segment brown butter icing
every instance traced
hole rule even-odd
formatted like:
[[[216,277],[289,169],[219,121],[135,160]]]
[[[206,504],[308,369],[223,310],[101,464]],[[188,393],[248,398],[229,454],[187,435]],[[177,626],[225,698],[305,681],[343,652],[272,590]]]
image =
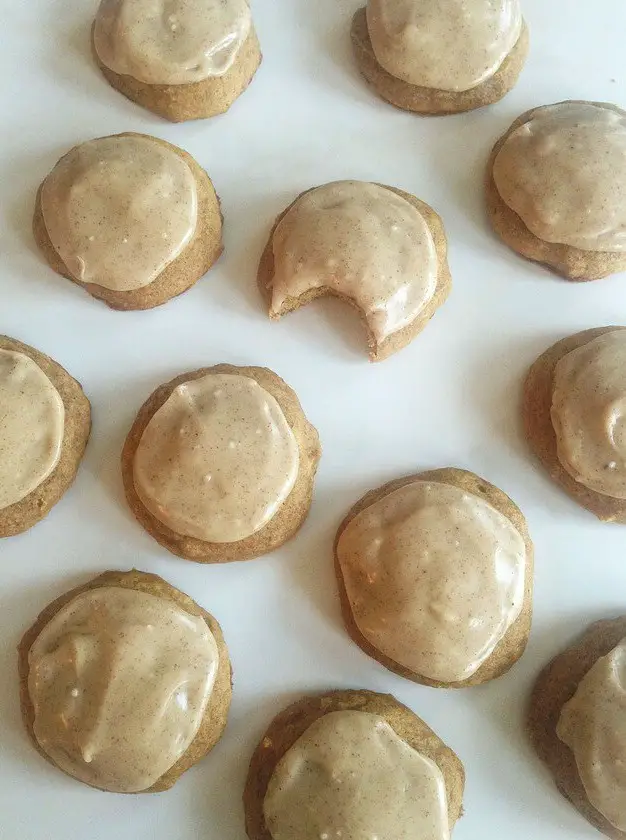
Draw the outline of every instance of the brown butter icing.
[[[83,592],[62,608],[45,626],[30,649],[28,687],[35,714],[33,732],[40,746],[60,768],[81,781],[113,792],[138,792],[150,788],[186,751],[198,731],[214,686],[219,656],[216,642],[204,619],[191,615],[172,602],[137,590],[114,587],[101,587]]]
[[[229,374],[211,374],[180,384],[148,423],[136,451],[133,468],[136,492],[144,505],[154,516],[177,533],[214,543],[236,542],[256,533],[272,518],[292,490],[298,474],[299,460],[298,444],[278,402],[254,380],[245,376]]]
[[[211,77],[222,76],[231,68],[251,28],[251,12],[247,0],[102,0],[96,18],[94,29],[94,43],[97,54],[104,65],[119,74],[131,76],[141,82],[158,85],[181,85],[199,82]]]
[[[515,129],[506,139],[494,161],[493,176],[500,198],[516,213],[531,232],[546,242],[562,244],[588,251],[621,252],[626,250],[626,114],[610,106],[581,102],[566,102],[536,110],[529,121]]]
[[[76,147],[61,159],[44,181],[41,192],[41,211],[51,243],[74,278],[83,283],[91,283],[116,291],[128,291],[141,288],[153,282],[166,267],[178,257],[192,238],[196,230],[198,210],[197,186],[192,170],[182,157],[166,146],[142,135],[119,135],[89,141]]]
[[[341,711],[326,714],[316,720],[285,754],[276,767],[270,780],[264,802],[265,821],[274,840],[381,840],[388,837],[397,840],[449,840],[449,829],[445,780],[437,764],[421,754],[400,738],[382,717],[358,711]]]
[[[558,458],[565,470],[577,481],[596,492],[619,499],[626,499],[626,330],[618,329],[602,335],[565,355],[556,366],[554,375],[551,417],[556,436]]]
[[[519,0],[369,0],[366,9],[368,29],[374,53],[379,64],[394,77],[414,85],[437,90],[462,92],[478,86],[496,73],[519,39],[522,29],[522,18]]]
[[[22,353],[0,349],[0,510],[22,500],[43,483],[52,473],[60,459],[64,433],[65,409],[61,397],[52,382],[34,361]]]
[[[428,679],[452,684],[469,678],[487,660],[521,612],[524,599],[526,552],[523,538],[510,520],[481,498],[451,485],[432,481],[415,481],[381,498],[355,516],[342,532],[337,545],[337,556],[354,620],[361,633],[371,644],[395,662]]]
[[[615,828],[626,832],[626,638],[611,653],[599,659],[581,681],[574,695],[563,707],[557,726],[557,735],[573,752],[580,777],[590,802]]]
[[[438,264],[434,241],[427,223],[417,209],[399,195],[377,184],[355,181],[339,181],[316,188],[301,196],[278,224],[273,235],[274,274],[272,282],[271,313],[277,314],[288,299],[297,298],[314,288],[326,287],[353,300],[361,309],[374,336],[379,342],[413,321],[432,297],[436,289]]]

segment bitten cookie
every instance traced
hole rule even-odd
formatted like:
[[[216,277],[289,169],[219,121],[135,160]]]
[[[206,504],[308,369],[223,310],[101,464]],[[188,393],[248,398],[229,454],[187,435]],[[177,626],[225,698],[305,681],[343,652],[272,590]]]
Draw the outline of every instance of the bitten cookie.
[[[421,838],[429,840],[446,840],[461,814],[465,775],[461,761],[420,718],[393,697],[364,690],[347,690],[304,698],[288,707],[273,720],[252,758],[244,793],[246,831],[250,840],[315,840],[340,837]]]
[[[382,98],[399,108],[425,115],[444,115],[476,109],[499,101],[515,86],[526,60],[529,44],[528,30],[522,16],[519,0],[400,0],[369,0],[366,7],[357,11],[352,22],[351,36],[359,71]]]
[[[129,99],[165,118],[175,122],[211,117],[225,112],[247,88],[260,64],[262,58],[248,0],[169,0],[164,10],[162,2],[155,5],[154,0],[101,0],[92,31],[92,44],[96,62],[109,84]]]
[[[258,268],[258,285],[269,307],[270,318],[277,319],[322,296],[333,295],[352,305],[359,313],[366,328],[371,361],[380,361],[408,345],[426,325],[448,296],[452,284],[447,261],[447,243],[442,221],[433,209],[413,196],[395,188],[361,181],[338,181],[304,192],[277,218]]]
[[[335,543],[335,566],[344,621],[351,638],[370,656],[399,675],[432,687],[459,688],[481,684],[505,674],[521,656],[527,644],[531,624],[533,579],[533,548],[524,517],[515,504],[500,490],[471,472],[450,468],[425,472],[396,480],[366,494],[350,511],[339,528]]]
[[[494,147],[487,168],[487,208],[494,229],[509,247],[528,259],[542,263],[567,279],[578,281],[596,280],[626,268],[626,112],[608,102],[566,101],[530,110],[519,117]]]
[[[558,342],[538,358],[529,371],[524,388],[523,415],[526,435],[532,449],[554,480],[581,505],[606,522],[626,523],[626,438],[622,432],[626,397],[626,328],[614,326],[584,331]]]
[[[540,757],[548,766],[560,791],[593,826],[613,840],[624,840],[626,836],[626,695],[623,676],[626,665],[626,617],[593,623],[575,644],[556,657],[542,672],[534,688],[529,708],[528,727],[531,740]]]
[[[91,427],[90,404],[79,383],[57,363],[41,352],[12,338],[0,335],[0,538],[12,536],[27,530],[44,518],[72,484],[85,450]]]
[[[223,364],[180,375],[156,390],[141,408],[125,442],[122,457],[122,473],[127,500],[138,521],[161,544],[178,556],[199,562],[212,563],[254,558],[272,551],[292,537],[303,524],[311,504],[315,474],[321,453],[317,432],[307,420],[294,392],[271,370],[255,367],[239,367]]]
[[[22,719],[35,748],[47,761],[74,778],[100,790],[127,793],[147,793],[167,790],[192,766],[213,749],[225,728],[231,697],[231,666],[219,623],[189,597],[155,575],[134,571],[108,572],[58,598],[44,610],[18,646]]]
[[[222,219],[218,197],[208,176],[188,153],[162,140],[142,134],[126,133],[97,139],[78,145],[62,157],[41,185],[37,194],[33,225],[35,239],[47,262],[57,273],[78,284],[93,296],[117,310],[140,310],[158,306],[189,289],[207,272],[222,252]]]

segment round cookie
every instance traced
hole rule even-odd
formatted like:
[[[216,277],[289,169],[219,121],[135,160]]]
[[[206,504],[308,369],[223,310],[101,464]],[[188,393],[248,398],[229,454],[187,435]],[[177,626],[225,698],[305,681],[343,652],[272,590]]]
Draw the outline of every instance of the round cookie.
[[[172,787],[182,774],[207,754],[219,740],[225,727],[231,698],[231,666],[220,626],[216,620],[189,597],[155,575],[134,570],[129,572],[105,572],[90,582],[71,591],[52,602],[40,615],[21,641],[18,649],[19,659],[20,699],[22,718],[28,734],[35,748],[49,763],[92,787],[119,792],[148,793],[164,791]],[[121,784],[106,786],[84,777],[84,773],[115,773],[117,768],[126,785],[131,774],[125,767],[125,761],[129,762],[129,738],[138,736],[129,726],[145,727],[139,740],[145,744],[145,732],[150,731],[149,744],[160,735],[154,719],[156,711],[144,702],[153,674],[146,673],[146,662],[139,659],[135,667],[143,682],[142,698],[136,697],[129,710],[119,698],[116,702],[108,696],[107,702],[99,705],[98,711],[107,711],[123,733],[123,738],[106,737],[106,729],[111,720],[105,717],[95,718],[78,689],[73,689],[71,695],[82,707],[72,706],[72,700],[66,701],[68,715],[74,727],[86,726],[82,743],[71,742],[76,754],[70,756],[78,765],[78,776],[67,767],[61,767],[52,755],[55,745],[53,740],[49,741],[47,751],[37,738],[39,731],[31,689],[43,692],[49,675],[54,672],[56,680],[62,680],[61,663],[57,663],[55,673],[52,668],[40,670],[38,679],[31,673],[33,662],[41,662],[42,656],[53,657],[60,644],[68,644],[69,633],[59,642],[47,644],[45,652],[32,653],[33,646],[37,647],[42,634],[46,632],[71,604],[95,594],[96,598],[118,597],[121,592],[124,599],[121,608],[105,610],[103,619],[111,620],[127,611],[130,626],[119,625],[117,636],[103,636],[91,647],[80,647],[86,622],[84,612],[74,654],[77,670],[74,679],[80,684],[90,679],[98,685],[98,673],[108,675],[107,668],[88,670],[88,658],[95,651],[101,656],[106,656],[105,641],[119,643],[129,638],[132,646],[136,641],[137,628],[133,622],[133,609],[145,609],[146,595],[150,610],[161,601],[170,613],[184,618],[183,624],[188,632],[202,633],[218,661],[212,663],[212,673],[203,677],[207,681],[213,680],[210,692],[193,736],[182,753],[177,745],[178,758],[147,787],[140,790],[123,790]],[[184,690],[188,705],[180,705],[187,710],[197,701],[197,694],[192,693],[192,682],[201,680],[192,669],[199,668],[197,655],[193,665],[185,666],[182,654],[176,661],[176,669],[168,665],[180,690]],[[132,720],[133,712],[138,701],[142,703],[143,715],[141,720]],[[157,649],[159,663],[167,662],[168,649],[164,646]],[[155,755],[153,764],[142,770],[154,776],[154,764],[162,761],[162,755]],[[138,604],[127,598],[131,592],[140,594]],[[180,728],[180,719],[173,716],[172,730],[164,735],[171,735],[176,722]],[[115,662],[118,668],[120,660],[128,665],[128,660],[121,657]],[[154,633],[162,628],[146,625]],[[92,756],[84,758],[88,749],[92,749]],[[131,724],[127,724],[125,715],[131,717]],[[99,725],[98,738],[93,734]],[[82,755],[83,761],[79,762],[77,752]],[[163,702],[157,708],[162,714]],[[69,736],[77,734],[68,728]]]
[[[541,355],[530,369],[525,382],[522,411],[525,433],[531,448],[551,476],[574,500],[597,516],[602,521],[609,522],[626,523],[626,498],[618,498],[598,492],[573,477],[560,460],[557,436],[553,422],[552,413],[557,365],[571,353],[610,333],[624,332],[625,327],[613,326],[583,331],[558,342]],[[615,466],[620,468],[618,475],[626,465],[619,454],[619,448],[614,448]],[[619,436],[613,440],[619,445]]]
[[[7,388],[4,399],[8,401],[11,378],[19,373],[22,378],[20,388],[10,390],[19,400],[13,409],[5,402],[3,416],[0,416],[0,453],[3,464],[9,468],[5,477],[11,484],[0,497],[0,529],[0,538],[12,536],[26,531],[46,516],[72,484],[83,456],[91,428],[91,413],[90,404],[79,383],[57,363],[48,356],[21,342],[5,336],[0,336],[0,392]],[[20,416],[24,409],[34,410],[36,404],[40,421],[47,420],[49,426],[47,434],[28,439],[26,418]],[[35,479],[31,488],[24,484],[27,468]],[[25,376],[35,390],[25,391]],[[29,402],[26,406],[24,398],[29,395]],[[19,476],[20,486],[16,484]]]
[[[266,822],[265,807],[267,794],[278,766],[312,726],[318,726],[326,716],[346,712],[375,716],[392,738],[396,737],[430,763],[445,787],[445,803],[447,807],[447,823],[443,836],[447,836],[461,815],[465,776],[461,761],[420,718],[390,695],[380,694],[364,690],[343,690],[303,698],[288,707],[273,720],[252,757],[243,797],[247,833],[250,840],[281,840],[283,833],[277,838],[271,833]],[[335,776],[330,769],[314,765],[316,773],[311,776],[320,782],[323,805],[332,805],[341,788],[337,786],[346,774],[346,788],[355,785],[350,780],[355,772],[363,776],[364,783],[374,784],[369,765],[354,766],[351,774],[348,754],[336,786],[331,783]],[[290,835],[308,838],[299,830]],[[381,816],[388,816],[381,802]],[[382,795],[378,788],[374,793]],[[401,836],[412,836],[410,832]]]
[[[123,133],[93,140],[76,146],[60,159],[37,191],[33,223],[34,238],[51,268],[116,310],[142,310],[158,306],[191,288],[214,264],[222,252],[222,218],[219,201],[209,176],[187,152],[158,138],[136,133]],[[101,175],[104,161],[106,176]]]
[[[584,679],[603,657],[607,657],[626,638],[626,616],[617,619],[600,621],[591,625],[575,643],[553,659],[541,673],[534,687],[529,704],[527,726],[532,743],[540,758],[548,767],[559,790],[594,827],[613,840],[625,840],[626,831],[615,827],[591,802],[580,772],[574,752],[557,733],[563,709],[577,693]]]
[[[335,567],[343,619],[349,635],[364,652],[395,673],[420,684],[438,688],[464,688],[488,682],[507,673],[525,651],[531,627],[533,583],[533,547],[525,519],[516,505],[499,489],[473,473],[453,468],[445,468],[416,474],[392,481],[368,493],[354,505],[339,527],[334,545]],[[501,565],[507,557],[511,562],[511,579],[505,592],[490,593],[494,599],[498,596],[499,623],[493,623],[492,634],[476,641],[468,637],[465,650],[459,640],[456,620],[463,621],[450,604],[455,595],[470,605],[485,590],[494,574],[490,572],[472,583],[466,572],[460,573],[458,563],[465,562],[471,550],[479,558],[475,528],[465,533],[463,517],[442,521],[436,502],[430,499],[430,510],[422,508],[422,518],[412,527],[421,531],[423,555],[413,553],[426,565],[402,568],[393,564],[412,557],[404,548],[409,532],[397,530],[385,535],[385,523],[410,525],[412,515],[439,484],[458,490],[481,505],[474,513],[476,527],[488,527],[501,537],[496,544]],[[456,554],[450,552],[452,566],[447,576],[429,575],[429,566],[443,556],[442,545],[434,543],[425,528],[446,536],[445,525],[456,534]],[[433,610],[442,621],[439,644],[421,645],[418,640],[427,634],[430,641],[434,640],[434,627],[424,627],[423,612],[405,614],[407,607],[417,608],[420,604],[407,598],[412,585],[416,597],[421,591],[414,583],[418,578],[428,604],[427,624],[436,625]],[[369,509],[373,510],[370,522],[361,523],[364,537],[358,542],[358,533],[344,546],[341,541],[356,519]],[[471,651],[479,667],[452,674]],[[438,502],[444,511],[461,495],[447,491]],[[386,546],[387,563],[370,553],[373,544]],[[502,623],[502,612],[513,601],[515,611]],[[416,499],[398,494],[403,488],[417,489]],[[391,603],[392,594],[402,593],[402,604]],[[399,507],[386,509],[380,506],[398,500]],[[447,661],[444,655],[454,650],[456,660]],[[368,638],[362,629],[364,621],[369,624]],[[406,634],[410,634],[406,645],[398,644]],[[446,621],[446,615],[451,609],[454,616]],[[473,606],[465,619],[474,616]],[[405,658],[402,664],[392,657]],[[386,646],[387,654],[377,646]],[[430,675],[419,672],[428,668]]]
[[[525,258],[545,265],[564,278],[575,281],[595,280],[626,269],[626,242],[622,233],[618,251],[595,243],[593,248],[588,247],[594,237],[581,238],[581,230],[589,221],[591,209],[599,214],[596,229],[599,235],[609,219],[603,188],[612,191],[612,201],[622,201],[624,172],[615,169],[613,155],[617,148],[622,159],[626,150],[626,112],[611,103],[571,100],[533,109],[521,115],[494,146],[487,167],[486,190],[487,209],[493,228],[509,247]],[[512,161],[501,155],[511,137],[529,145],[535,140],[530,125],[533,121],[540,127],[542,123],[553,133],[542,146],[527,146],[528,183],[526,187],[506,173],[504,166]],[[614,133],[612,142],[606,135],[604,145],[599,142],[599,134],[590,140],[583,133],[592,129],[594,110],[600,109],[605,120],[621,126],[621,132]],[[572,121],[559,148],[558,124],[546,121],[559,112]],[[575,152],[581,158],[568,164],[558,160],[558,155],[563,149]],[[614,233],[623,227],[624,220],[613,218]],[[542,149],[547,159],[542,167],[536,159]],[[502,196],[499,189],[510,192],[509,204]],[[501,167],[500,188],[496,182],[497,167]],[[598,175],[598,167],[605,167],[604,177]],[[562,200],[565,206],[559,210],[558,200]]]
[[[262,56],[247,0],[178,0],[168,3],[169,16],[154,14],[154,6],[147,0],[102,0],[92,30],[92,49],[96,63],[110,85],[132,101],[170,121],[176,122],[213,117],[226,112],[250,84],[262,60]]]
[[[407,346],[424,328],[449,295],[452,282],[447,261],[447,239],[441,218],[432,208],[409,193],[385,185],[354,181],[339,181],[305,191],[276,219],[260,261],[257,280],[260,291],[269,308],[270,319],[278,319],[316,299],[328,295],[336,296],[356,309],[366,329],[370,360],[381,361]],[[415,304],[411,310],[395,307],[393,293],[408,287],[410,282],[414,285]],[[378,278],[386,266],[391,276],[405,279],[395,280],[392,289],[379,289]],[[285,255],[281,263],[275,251],[277,233],[285,236]],[[296,266],[302,254],[304,264],[310,263],[309,275],[292,271],[289,279],[289,265]],[[277,301],[278,270],[284,263],[286,276],[285,287]],[[359,264],[351,269],[347,256],[346,236]],[[315,232],[317,239],[298,244],[299,232]],[[364,271],[370,272],[366,284],[362,279]],[[319,285],[324,271],[328,272],[323,285]],[[295,282],[299,285],[290,291],[287,284]],[[289,251],[290,241],[300,250]],[[395,260],[390,270],[385,260]],[[330,272],[337,265],[341,271]],[[329,250],[317,252],[323,246]]]
[[[137,520],[159,543],[178,556],[203,563],[215,563],[254,558],[272,551],[294,536],[304,522],[310,508],[317,465],[321,454],[318,433],[306,418],[295,393],[276,374],[266,368],[234,366],[223,364],[183,374],[158,388],[143,405],[127,437],[122,454],[122,474],[127,500]],[[184,442],[191,438],[200,442],[200,460],[196,462]],[[200,488],[181,501],[178,496],[189,487]],[[237,422],[242,436],[237,437]],[[159,459],[165,451],[166,461]]]
[[[376,55],[369,30],[367,9],[363,7],[356,12],[352,22],[351,37],[358,68],[366,80],[382,98],[396,107],[423,115],[443,115],[463,112],[486,106],[502,99],[515,85],[526,61],[529,47],[528,29],[520,14],[521,27],[517,39],[508,53],[494,72],[468,89],[450,90],[413,83],[394,75],[382,66]],[[441,25],[449,26],[449,14],[439,4],[436,11],[441,17]],[[441,46],[439,56],[463,55],[462,50],[446,50]],[[424,54],[424,48],[429,45],[426,41],[414,55]]]

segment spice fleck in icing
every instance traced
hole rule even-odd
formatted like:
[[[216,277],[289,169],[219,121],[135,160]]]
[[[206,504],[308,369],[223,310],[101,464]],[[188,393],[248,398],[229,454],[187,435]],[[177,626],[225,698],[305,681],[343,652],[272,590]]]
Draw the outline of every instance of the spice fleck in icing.
[[[602,335],[567,354],[557,364],[554,375],[551,417],[557,440],[557,454],[562,467],[577,481],[596,492],[615,498],[626,499],[626,330],[618,329]]]
[[[151,138],[138,135],[120,135],[93,140],[77,146],[61,159],[42,184],[41,207],[46,229],[52,244],[73,277],[82,283],[93,284],[116,291],[128,291],[148,286],[178,256],[193,237],[197,226],[198,203],[196,182],[191,168],[176,152]]]
[[[521,612],[524,600],[526,555],[524,540],[510,520],[481,498],[450,485],[433,481],[415,481],[376,501],[353,518],[341,534],[337,547],[337,555],[354,621],[365,638],[389,659],[430,680],[453,683],[467,680],[487,660]]]
[[[564,705],[557,726],[557,735],[574,753],[579,775],[591,804],[618,830],[626,831],[626,638],[608,655],[599,659],[581,681],[572,699]]]
[[[446,840],[450,837],[444,776],[437,764],[414,749],[396,734],[384,719],[372,714],[356,711],[329,712],[314,722],[286,753],[277,765],[270,780],[264,802],[265,821],[273,840],[371,840],[389,838],[395,840]]]
[[[68,603],[46,624],[29,651],[28,688],[35,715],[33,730],[40,747],[62,769],[79,780],[110,791],[131,793],[147,790],[172,767],[187,750],[199,729],[215,683],[219,657],[217,643],[204,619],[189,614],[172,601],[132,589],[117,587],[100,587],[83,592]]]
[[[417,86],[446,91],[462,92],[473,88],[486,81],[496,73],[519,39],[523,24],[519,0],[369,0],[366,11],[368,28],[373,50],[379,64],[394,77]]]
[[[380,341],[413,321],[433,296],[437,284],[438,264],[433,237],[423,216],[406,200],[392,191],[372,183],[353,181],[339,181],[311,190],[296,201],[277,226],[273,236],[274,276],[272,282],[271,313],[278,314],[287,300],[297,298],[312,289],[326,287],[350,299],[361,309],[376,340]]]
[[[626,113],[608,106],[571,102],[539,109],[529,121],[515,129],[505,141],[494,162],[493,177],[500,197],[518,215],[529,230],[544,241],[566,245],[588,251],[619,252],[626,250]]]
[[[94,45],[101,62],[117,74],[130,76],[144,83],[159,85],[176,85],[189,84],[224,75],[232,66],[251,29],[251,12],[247,0],[102,0],[96,17],[94,29]]]
[[[0,349],[0,510],[19,502],[39,487],[51,474],[57,465],[61,454],[64,430],[65,410],[61,396],[43,370],[29,357],[21,353]]]
[[[179,385],[148,423],[135,454],[134,465],[135,489],[145,507],[160,521],[177,533],[215,543],[236,542],[254,534],[272,519],[293,488],[298,474],[299,454],[298,444],[278,402],[254,380],[244,375],[209,374]]]

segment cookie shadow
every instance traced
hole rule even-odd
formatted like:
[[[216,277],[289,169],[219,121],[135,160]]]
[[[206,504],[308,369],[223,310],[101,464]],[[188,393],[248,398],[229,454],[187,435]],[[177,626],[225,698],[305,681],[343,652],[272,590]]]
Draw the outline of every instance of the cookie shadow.
[[[365,0],[318,0],[298,8],[298,15],[294,25],[308,31],[314,40],[314,49],[309,49],[303,54],[303,58],[310,67],[311,75],[324,90],[339,89],[344,94],[365,102],[372,101],[372,93],[359,72],[353,52],[350,34],[352,19],[356,11],[365,4]]]
[[[222,201],[222,210],[224,217],[224,252],[215,266],[207,275],[206,286],[211,297],[211,305],[227,311],[236,311],[248,316],[267,319],[267,308],[257,284],[258,264],[276,218],[295,196],[284,190],[280,195],[272,191],[269,179],[267,190],[263,190],[263,181],[252,185],[253,190],[242,191],[242,185],[232,184],[233,189],[227,191],[228,197]],[[212,283],[213,272],[216,278]]]

